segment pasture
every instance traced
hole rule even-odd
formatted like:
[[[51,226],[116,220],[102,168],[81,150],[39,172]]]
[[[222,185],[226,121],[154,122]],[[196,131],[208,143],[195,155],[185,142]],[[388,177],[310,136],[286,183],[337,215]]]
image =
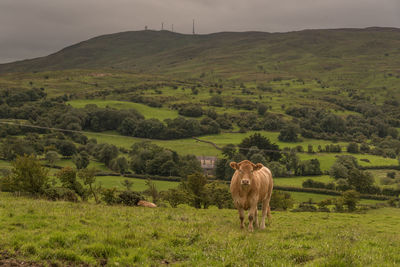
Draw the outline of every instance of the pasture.
[[[108,107],[118,109],[134,109],[143,115],[147,119],[154,118],[158,119],[162,121],[165,119],[172,119],[178,117],[178,112],[176,111],[164,108],[154,108],[143,104],[124,101],[110,100],[85,100],[82,99],[69,101],[67,103],[76,108],[83,108],[87,105],[92,104],[96,105],[100,108]]]
[[[213,207],[207,210],[198,210],[188,207],[147,209],[140,207],[109,206],[84,203],[53,202],[16,197],[0,192],[0,228],[4,230],[0,236],[1,255],[9,254],[16,258],[45,264],[74,265],[86,264],[95,265],[144,266],[170,264],[189,266],[292,266],[296,265],[319,266],[392,266],[400,264],[398,249],[400,245],[400,235],[397,230],[400,226],[400,209],[387,208],[369,211],[365,214],[272,212],[273,223],[263,231],[257,229],[253,234],[239,228],[239,222],[236,210],[219,210]]]

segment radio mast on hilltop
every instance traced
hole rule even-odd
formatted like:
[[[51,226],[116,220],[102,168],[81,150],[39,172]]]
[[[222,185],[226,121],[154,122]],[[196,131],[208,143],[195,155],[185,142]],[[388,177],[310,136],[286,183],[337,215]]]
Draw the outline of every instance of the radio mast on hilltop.
[[[163,30],[163,25],[164,23],[162,21],[161,26],[161,30]]]
[[[193,18],[193,25],[192,32],[194,36],[195,34],[195,21]]]

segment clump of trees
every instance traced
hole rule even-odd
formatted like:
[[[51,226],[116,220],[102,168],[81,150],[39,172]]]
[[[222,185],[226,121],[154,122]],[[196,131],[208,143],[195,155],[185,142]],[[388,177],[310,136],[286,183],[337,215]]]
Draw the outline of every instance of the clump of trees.
[[[374,180],[372,176],[369,172],[360,170],[357,160],[355,157],[348,155],[343,155],[338,157],[334,164],[332,166],[330,170],[330,175],[338,181],[339,188],[348,189],[354,189],[360,193],[364,193],[375,194],[380,192],[380,188],[374,185]]]
[[[293,175],[303,176],[306,175],[320,175],[322,173],[318,159],[314,159],[303,161],[300,160],[296,153],[296,149],[292,149],[281,151],[278,145],[271,143],[269,139],[257,133],[245,138],[244,138],[237,148],[235,145],[231,144],[224,147],[222,149],[223,158],[219,159],[216,166],[216,178],[223,180],[230,180],[234,172],[234,170],[229,166],[229,162],[234,161],[238,162],[243,160],[248,159],[254,163],[261,163],[270,169],[274,177],[283,177]]]

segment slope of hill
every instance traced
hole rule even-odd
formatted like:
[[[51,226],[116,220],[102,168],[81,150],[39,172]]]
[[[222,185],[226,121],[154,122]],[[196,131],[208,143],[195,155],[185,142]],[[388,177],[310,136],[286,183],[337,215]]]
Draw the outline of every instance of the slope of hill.
[[[260,79],[273,75],[316,77],[316,74],[335,73],[346,78],[346,73],[352,74],[356,73],[364,77],[373,72],[396,70],[400,62],[400,30],[392,28],[367,28],[363,29],[307,30],[297,32],[279,33],[251,32],[226,32],[204,35],[187,35],[163,31],[134,31],[103,35],[65,48],[58,52],[45,57],[5,64],[0,64],[0,73],[11,72],[25,72],[51,70],[78,69],[101,69],[108,68],[121,69],[142,72],[181,75],[188,77],[209,76],[219,75],[228,78],[245,77],[249,79]]]
[[[400,210],[392,208],[372,210],[365,214],[273,212],[273,222],[264,230],[256,229],[253,234],[240,229],[237,211],[233,210],[211,208],[206,210],[197,210],[188,207],[147,209],[138,207],[110,206],[81,203],[53,202],[23,198],[17,198],[5,193],[0,193],[0,227],[5,230],[0,237],[0,265],[8,262],[7,257],[32,261],[37,264],[60,266],[158,266],[170,264],[180,266],[317,266],[395,266],[400,264],[398,249],[400,242],[399,226]]]

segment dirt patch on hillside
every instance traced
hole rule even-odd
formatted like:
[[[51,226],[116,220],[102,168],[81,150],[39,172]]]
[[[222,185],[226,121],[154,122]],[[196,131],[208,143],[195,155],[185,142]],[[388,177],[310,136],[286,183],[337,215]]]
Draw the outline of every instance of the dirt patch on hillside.
[[[41,264],[29,261],[20,260],[14,259],[13,255],[12,255],[7,251],[0,251],[0,266],[9,267],[27,266],[28,267],[42,267],[43,265]]]

